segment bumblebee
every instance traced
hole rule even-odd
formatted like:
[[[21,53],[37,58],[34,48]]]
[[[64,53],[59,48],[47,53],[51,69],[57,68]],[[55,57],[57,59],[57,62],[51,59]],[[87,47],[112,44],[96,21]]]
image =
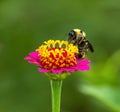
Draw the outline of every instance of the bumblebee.
[[[91,52],[95,52],[94,51],[92,44],[86,39],[86,35],[85,32],[79,29],[75,29],[71,30],[68,34],[68,42],[73,44],[77,46],[78,48],[78,54],[75,56],[78,58],[84,58],[85,57],[87,52],[88,52],[88,48]]]

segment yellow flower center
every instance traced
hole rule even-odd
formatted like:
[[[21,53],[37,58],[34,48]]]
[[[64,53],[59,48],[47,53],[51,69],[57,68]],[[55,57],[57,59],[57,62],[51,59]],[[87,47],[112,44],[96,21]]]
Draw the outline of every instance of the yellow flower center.
[[[63,41],[57,40],[56,41],[52,40],[48,40],[47,43],[45,40],[44,44],[39,47],[36,51],[40,52],[39,53],[40,59],[40,63],[42,68],[50,70],[50,69],[54,69],[57,70],[55,69],[67,68],[72,67],[76,65],[76,59],[75,54],[79,53],[78,52],[78,48],[72,44],[68,44],[68,42],[67,41]]]

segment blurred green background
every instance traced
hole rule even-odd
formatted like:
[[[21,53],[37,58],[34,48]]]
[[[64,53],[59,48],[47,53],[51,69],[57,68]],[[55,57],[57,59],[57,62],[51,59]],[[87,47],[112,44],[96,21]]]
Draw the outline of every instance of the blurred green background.
[[[30,52],[35,50],[44,41],[50,39],[61,39],[67,40],[67,35],[70,30],[74,28],[80,28],[86,32],[88,40],[93,44],[96,53],[91,53],[89,52],[86,58],[91,60],[91,70],[83,73],[78,72],[72,73],[74,74],[64,80],[62,91],[62,97],[61,112],[120,112],[120,0],[81,0],[67,1],[63,0],[59,1],[53,0],[49,1],[49,0],[10,0],[0,0],[0,112],[51,112],[51,96],[49,80],[41,73],[38,72],[36,66],[28,64],[28,62],[24,61],[24,57]]]

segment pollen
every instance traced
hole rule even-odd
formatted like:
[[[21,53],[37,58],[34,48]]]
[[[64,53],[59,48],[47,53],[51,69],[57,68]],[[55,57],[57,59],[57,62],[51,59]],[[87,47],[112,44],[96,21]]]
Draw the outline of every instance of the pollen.
[[[43,45],[39,46],[39,48],[35,51],[38,51],[40,59],[40,64],[42,68],[50,70],[52,69],[55,70],[63,68],[67,68],[75,66],[77,64],[76,62],[76,58],[75,54],[78,53],[78,48],[72,44],[68,44],[68,42],[67,41],[53,40],[47,40],[49,41],[45,41]]]

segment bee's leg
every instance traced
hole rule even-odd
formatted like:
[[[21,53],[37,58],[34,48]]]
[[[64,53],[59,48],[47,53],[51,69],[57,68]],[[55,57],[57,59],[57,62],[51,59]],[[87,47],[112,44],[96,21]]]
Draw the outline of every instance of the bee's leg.
[[[75,39],[72,44],[75,45],[77,45],[77,41]]]
[[[77,46],[79,43],[80,45],[82,41],[82,37],[78,37],[77,42]]]
[[[79,54],[78,52],[78,57],[83,58],[86,56],[87,51],[88,47],[87,49],[88,46],[84,40],[83,43],[82,41],[79,45],[78,43],[78,48],[79,52],[78,50]]]
[[[82,54],[78,53],[76,56],[76,58],[82,58],[83,57]]]
[[[76,42],[74,42],[73,45],[76,45]]]
[[[85,41],[87,45],[87,49],[90,49],[91,52],[95,52],[94,51],[92,44],[87,40]]]
[[[80,43],[82,44],[78,44],[78,54],[75,56],[78,58],[83,58],[84,57],[84,53],[83,49],[84,47],[84,43]]]
[[[86,55],[86,52],[82,52],[81,54],[83,59]]]
[[[78,58],[83,58],[87,55],[86,54],[85,52],[80,52],[82,53],[79,53],[75,56]]]

